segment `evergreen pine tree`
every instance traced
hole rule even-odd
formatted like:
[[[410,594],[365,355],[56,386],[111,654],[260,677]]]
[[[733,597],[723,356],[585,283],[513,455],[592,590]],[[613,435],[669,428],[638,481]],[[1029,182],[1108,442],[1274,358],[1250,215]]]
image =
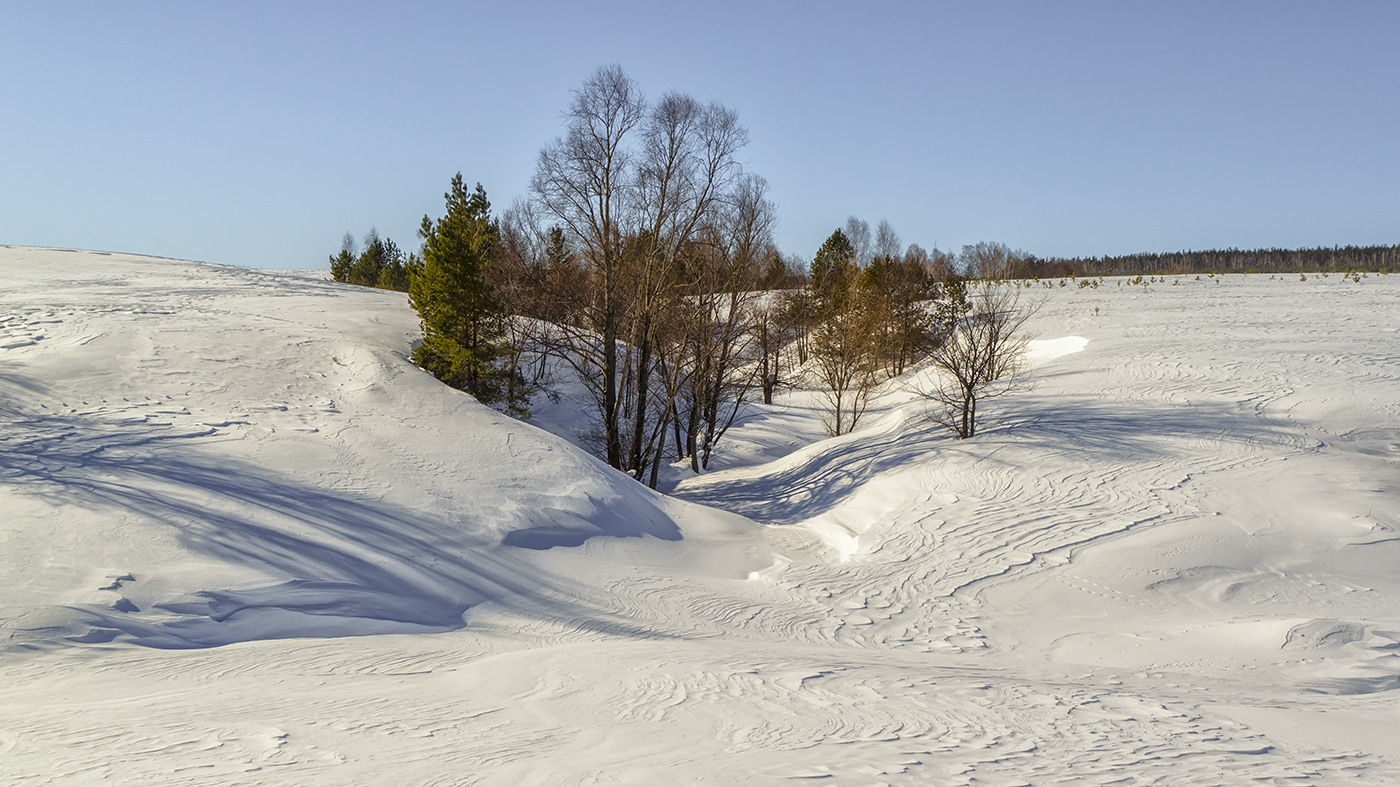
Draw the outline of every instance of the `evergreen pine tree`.
[[[829,314],[843,312],[850,306],[849,300],[857,272],[855,248],[842,230],[838,229],[821,245],[812,263],[809,286],[821,305],[822,311]]]
[[[764,265],[759,287],[764,290],[770,290],[785,289],[788,284],[789,273],[782,257],[775,249],[771,249],[768,254]]]
[[[966,280],[954,273],[950,273],[940,287],[938,293],[938,302],[935,321],[941,331],[945,332],[949,331],[973,308],[968,298]]]
[[[380,271],[378,280],[375,286],[379,288],[404,292],[408,292],[410,281],[410,269],[405,263],[402,253],[395,246],[394,253]]]
[[[355,242],[351,233],[347,232],[343,237],[341,250],[338,254],[330,257],[330,267],[333,280],[337,282],[346,283],[350,282],[350,273],[356,261]]]
[[[349,282],[356,285],[368,287],[376,286],[389,254],[389,249],[378,235],[377,230],[372,227],[364,239],[364,250],[356,261],[349,274]]]
[[[435,223],[425,215],[419,233],[424,242],[421,269],[410,278],[410,303],[419,314],[424,335],[423,343],[414,351],[413,360],[448,385],[467,391],[483,402],[494,402],[502,396],[503,374],[494,365],[502,353],[505,314],[486,280],[486,271],[499,239],[499,226],[490,217],[490,204],[480,183],[469,195],[458,172],[445,196],[447,215]]]

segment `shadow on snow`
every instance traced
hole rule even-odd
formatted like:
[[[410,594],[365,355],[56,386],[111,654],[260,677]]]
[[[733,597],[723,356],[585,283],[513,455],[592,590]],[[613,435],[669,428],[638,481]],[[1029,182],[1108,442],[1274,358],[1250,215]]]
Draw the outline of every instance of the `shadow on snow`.
[[[566,621],[568,626],[624,636],[657,636],[583,604],[563,585],[528,563],[525,555],[487,543],[471,544],[466,529],[427,515],[281,478],[266,469],[209,455],[197,442],[214,431],[180,433],[167,426],[118,424],[81,415],[26,412],[0,399],[0,483],[49,500],[54,506],[79,507],[117,517],[131,512],[165,524],[191,550],[233,564],[293,579],[265,587],[201,591],[196,599],[139,610],[125,597],[110,608],[87,604],[78,610],[92,631],[71,641],[100,642],[126,637],[141,645],[164,648],[208,647],[255,639],[441,631],[462,628],[464,612],[486,600],[527,607],[532,616]],[[581,532],[548,527],[528,529],[512,540],[531,549],[578,543],[593,535],[651,535],[680,539],[674,523],[657,517],[651,522],[618,524],[617,531]],[[31,394],[42,393],[42,386],[8,371],[1,381]]]
[[[854,491],[880,474],[930,461],[991,461],[992,448],[1011,443],[1043,451],[1075,453],[1104,468],[1186,454],[1182,441],[1223,440],[1284,444],[1297,448],[1306,443],[1245,407],[1229,410],[1196,405],[1111,401],[1088,397],[1052,397],[1029,393],[998,401],[976,436],[964,442],[923,416],[914,416],[885,433],[856,439],[838,438],[811,447],[806,457],[781,470],[716,474],[673,492],[679,498],[737,513],[764,524],[791,525],[816,517],[836,507]]]

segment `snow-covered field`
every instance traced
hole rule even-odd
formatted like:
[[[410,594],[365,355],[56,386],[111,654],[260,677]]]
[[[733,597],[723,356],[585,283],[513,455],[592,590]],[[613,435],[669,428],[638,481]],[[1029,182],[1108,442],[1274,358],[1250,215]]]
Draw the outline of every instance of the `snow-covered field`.
[[[1055,287],[1034,323],[1036,389],[992,404],[985,433],[963,442],[927,428],[908,393],[888,392],[855,434],[823,440],[809,398],[797,394],[753,413],[722,445],[713,473],[678,480],[664,497],[612,472],[562,438],[506,418],[437,383],[404,359],[418,330],[403,295],[326,283],[322,273],[281,273],[115,254],[0,246],[0,781],[4,784],[394,785],[775,784],[806,778],[842,785],[1400,783],[1400,277],[1181,277],[1180,285]]]

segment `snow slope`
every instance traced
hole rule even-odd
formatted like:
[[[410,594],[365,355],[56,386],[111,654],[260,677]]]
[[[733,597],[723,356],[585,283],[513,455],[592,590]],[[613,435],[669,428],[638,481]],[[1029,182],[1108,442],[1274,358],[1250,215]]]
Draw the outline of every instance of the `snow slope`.
[[[1037,389],[993,404],[985,433],[961,443],[926,427],[910,394],[892,389],[855,434],[822,441],[808,395],[793,394],[734,428],[711,473],[682,479],[667,498],[613,473],[561,438],[505,418],[438,384],[405,360],[417,328],[402,295],[326,283],[322,273],[276,273],[114,254],[0,246],[0,783],[13,784],[487,785],[777,783],[814,778],[837,784],[1394,783],[1400,779],[1400,536],[1400,279],[1224,277],[1142,287],[1054,288],[1034,324]]]

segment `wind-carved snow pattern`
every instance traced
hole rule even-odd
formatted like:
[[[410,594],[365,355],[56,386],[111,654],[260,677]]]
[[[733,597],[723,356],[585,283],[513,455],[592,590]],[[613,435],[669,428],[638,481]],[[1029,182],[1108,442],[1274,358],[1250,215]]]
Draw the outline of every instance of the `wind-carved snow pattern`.
[[[565,440],[503,417],[440,385],[405,360],[418,333],[402,295],[326,283],[324,273],[272,273],[123,255],[0,247],[0,578],[8,590],[0,603],[0,780],[8,784],[611,784],[615,783],[1054,784],[1396,783],[1399,669],[1400,371],[1395,277],[1290,281],[1228,275],[1223,283],[1055,289],[1034,324],[1035,389],[991,404],[984,432],[965,442],[932,429],[909,392],[891,389],[854,434],[824,440],[810,398],[799,391],[749,411],[700,477],[674,468],[664,497],[612,472]]]

